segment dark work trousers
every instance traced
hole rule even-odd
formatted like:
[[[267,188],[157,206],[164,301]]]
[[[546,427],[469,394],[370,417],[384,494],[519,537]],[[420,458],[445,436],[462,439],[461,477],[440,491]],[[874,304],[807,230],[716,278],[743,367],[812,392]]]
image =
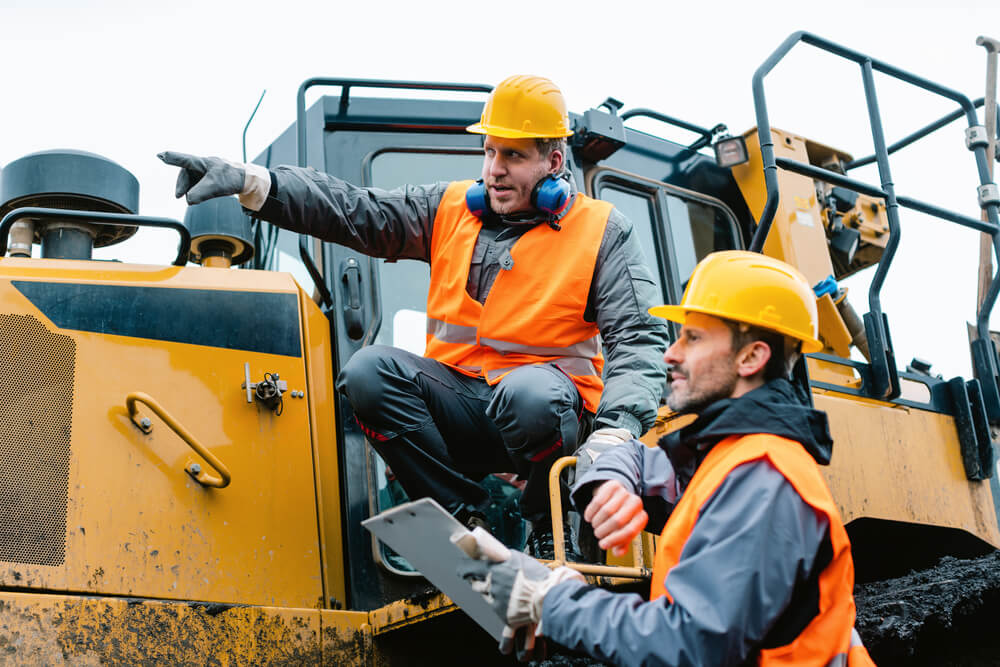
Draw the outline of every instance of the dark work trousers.
[[[393,347],[377,345],[360,349],[342,369],[336,387],[348,398],[361,428],[411,498],[431,497],[452,513],[483,509],[488,503],[488,493],[475,482],[494,472],[514,472],[527,481],[519,504],[523,517],[531,521],[544,521],[548,514],[548,471],[556,458],[574,453],[584,423],[581,396],[569,377],[555,366],[544,364],[517,368],[492,387],[481,377],[467,377],[439,362]]]

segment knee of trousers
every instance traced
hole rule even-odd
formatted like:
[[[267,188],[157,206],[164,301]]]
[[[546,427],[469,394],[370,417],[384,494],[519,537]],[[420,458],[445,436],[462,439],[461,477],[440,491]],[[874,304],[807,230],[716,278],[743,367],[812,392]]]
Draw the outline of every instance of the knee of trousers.
[[[570,447],[575,441],[575,430],[579,414],[579,394],[571,381],[557,369],[539,365],[520,368],[505,376],[497,386],[487,408],[487,415],[498,427],[510,452],[532,455],[540,448],[562,439]]]
[[[389,346],[374,345],[359,349],[343,367],[337,379],[336,388],[347,397],[355,413],[363,418],[368,418],[379,413],[385,398],[386,391],[395,378],[401,378],[400,368],[397,362],[397,349]]]

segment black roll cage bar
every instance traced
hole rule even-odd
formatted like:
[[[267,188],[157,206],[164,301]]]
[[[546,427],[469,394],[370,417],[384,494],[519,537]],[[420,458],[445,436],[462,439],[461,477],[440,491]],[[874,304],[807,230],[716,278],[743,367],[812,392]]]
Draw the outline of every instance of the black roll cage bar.
[[[995,201],[983,204],[988,220],[984,221],[958,214],[910,197],[897,196],[891,176],[889,154],[923,137],[964,114],[970,127],[979,126],[976,105],[965,95],[805,31],[798,31],[789,36],[756,71],[753,77],[753,96],[766,185],[767,199],[751,243],[751,250],[761,252],[777,210],[779,198],[777,172],[780,168],[884,200],[889,226],[889,239],[869,289],[869,312],[863,317],[871,355],[872,397],[891,401],[900,396],[900,386],[890,338],[887,319],[881,308],[880,292],[900,240],[899,206],[905,207],[989,234],[1000,267],[1000,207]],[[793,160],[775,157],[764,88],[764,79],[799,41],[859,64],[875,151],[873,156],[854,161],[849,168],[877,162],[881,185],[868,184],[836,172]],[[886,144],[874,81],[876,71],[960,104],[960,110],[908,136],[890,147]],[[972,342],[974,373],[981,386],[986,409],[991,422],[1000,423],[1000,391],[998,387],[997,354],[989,334],[988,320],[1000,290],[1000,269],[993,277],[976,317],[977,339]],[[981,185],[990,184],[989,161],[985,145],[972,145]]]

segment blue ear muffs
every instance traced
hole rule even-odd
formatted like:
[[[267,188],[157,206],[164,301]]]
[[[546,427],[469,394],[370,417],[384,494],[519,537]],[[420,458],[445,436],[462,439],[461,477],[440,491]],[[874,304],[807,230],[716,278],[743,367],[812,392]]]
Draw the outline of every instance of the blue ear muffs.
[[[550,175],[537,182],[531,194],[531,203],[538,210],[551,216],[556,216],[563,212],[569,203],[571,190],[568,180],[554,175]]]
[[[485,186],[482,179],[479,179],[468,188],[466,192],[466,204],[471,213],[479,219],[489,210],[489,203]]]
[[[541,212],[551,216],[557,216],[565,210],[570,201],[571,189],[568,179],[550,175],[536,182],[531,195],[531,202],[534,207]],[[490,208],[486,189],[482,179],[479,179],[467,189],[465,197],[468,209],[476,218],[481,218]]]

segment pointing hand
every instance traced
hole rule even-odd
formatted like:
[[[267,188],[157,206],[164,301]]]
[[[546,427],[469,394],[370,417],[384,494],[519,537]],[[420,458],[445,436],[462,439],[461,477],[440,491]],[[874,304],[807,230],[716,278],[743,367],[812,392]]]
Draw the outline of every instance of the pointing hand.
[[[246,176],[245,165],[235,163],[216,157],[200,157],[183,153],[166,151],[157,155],[166,164],[182,168],[176,181],[175,194],[176,198],[186,195],[187,204],[194,205],[216,197],[242,194],[245,186]]]

